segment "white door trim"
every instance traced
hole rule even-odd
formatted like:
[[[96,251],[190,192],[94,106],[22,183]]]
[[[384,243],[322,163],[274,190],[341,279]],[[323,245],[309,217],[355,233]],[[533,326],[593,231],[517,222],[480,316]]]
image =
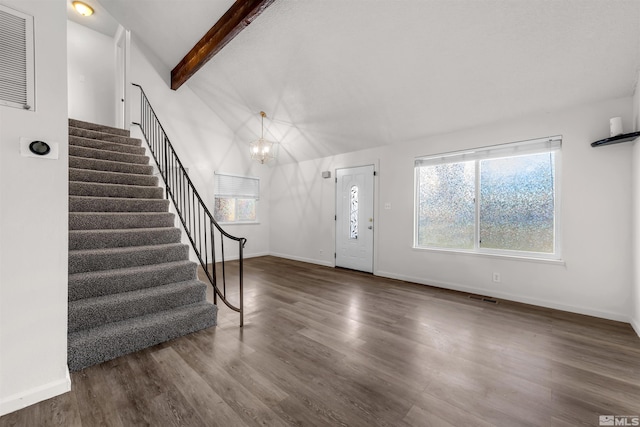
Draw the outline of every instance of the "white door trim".
[[[375,244],[377,232],[376,233],[375,219],[377,215],[376,195],[377,187],[375,178],[377,174],[377,164],[367,164],[358,166],[341,167],[335,169],[335,238],[334,243],[336,256],[334,262],[335,266],[348,268],[371,273],[375,273],[376,248]],[[356,242],[357,238],[352,240],[345,237],[348,232],[349,217],[345,210],[349,208],[349,202],[345,200],[344,188],[340,187],[344,184],[339,179],[342,171],[361,169],[359,179],[362,179],[365,192],[360,194],[365,196],[362,210],[358,212],[358,237],[362,238]],[[363,254],[359,259],[357,254]],[[344,212],[340,212],[341,207]]]
[[[115,126],[128,130],[130,129],[131,121],[130,105],[131,77],[130,70],[131,59],[130,61],[131,49],[131,32],[120,25],[114,37],[115,84]]]

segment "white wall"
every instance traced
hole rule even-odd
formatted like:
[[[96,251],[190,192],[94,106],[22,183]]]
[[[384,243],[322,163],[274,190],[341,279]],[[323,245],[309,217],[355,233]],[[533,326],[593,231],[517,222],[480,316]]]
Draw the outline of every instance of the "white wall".
[[[248,238],[244,253],[245,257],[259,256],[269,254],[269,180],[271,172],[268,166],[250,162],[248,142],[235,140],[234,132],[185,84],[178,91],[172,91],[168,85],[169,75],[159,75],[153,64],[154,59],[133,35],[131,65],[132,82],[139,84],[143,87],[167,134],[183,164],[187,168],[196,188],[212,213],[214,205],[214,171],[256,177],[260,178],[259,224],[225,225],[224,229],[232,235]],[[132,109],[132,121],[139,121],[139,107],[135,104]],[[138,127],[131,126],[132,136],[142,137]],[[232,256],[236,252],[234,247],[225,246],[225,253]],[[139,92],[135,87],[132,91],[132,99],[139,99]]]
[[[271,227],[270,244],[271,254],[328,265],[334,265],[334,181],[321,179],[321,171],[345,167],[379,163],[376,185],[376,202],[374,272],[378,275],[514,300],[623,321],[629,321],[632,274],[631,241],[631,144],[622,144],[596,148],[590,147],[590,143],[608,136],[610,117],[621,116],[628,129],[632,118],[632,99],[624,98],[558,112],[549,112],[504,123],[425,138],[418,141],[296,164],[281,165],[274,170],[271,180]],[[553,135],[563,135],[561,186],[562,196],[562,256],[565,263],[549,263],[503,258],[412,249],[413,233],[413,160],[419,156],[537,138]],[[502,283],[492,282],[492,272],[501,272]],[[391,210],[382,209],[385,203],[391,203]]]
[[[633,249],[632,253],[633,259],[633,279],[632,304],[631,323],[639,337],[640,335],[640,243],[640,142],[636,140],[633,144],[633,152],[632,156],[633,168],[633,194],[632,198],[633,202]]]
[[[70,387],[67,366],[67,342],[68,172],[66,58],[66,2],[62,0],[0,0],[0,4],[35,16],[36,111],[32,112],[0,106],[0,396],[0,415],[7,413],[67,391]],[[59,143],[60,155],[58,160],[21,157],[19,153],[19,140],[21,136]]]
[[[71,21],[67,21],[68,31],[67,43],[68,55],[67,59],[68,71],[67,77],[69,102],[68,113],[70,118],[111,126],[115,126],[115,78],[114,39],[103,34]]]
[[[632,164],[632,200],[633,204],[632,217],[633,245],[632,255],[633,259],[632,263],[633,267],[632,304],[632,312],[631,323],[639,337],[640,335],[640,140],[633,141]],[[627,131],[638,130],[640,126],[640,73],[639,71],[633,100],[634,116],[634,127]]]

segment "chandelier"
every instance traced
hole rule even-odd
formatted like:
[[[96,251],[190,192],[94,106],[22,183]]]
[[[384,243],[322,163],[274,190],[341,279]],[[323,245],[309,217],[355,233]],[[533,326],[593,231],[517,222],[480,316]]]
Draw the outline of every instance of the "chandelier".
[[[266,163],[275,158],[275,143],[271,141],[264,139],[264,118],[266,117],[266,113],[263,111],[260,112],[261,118],[261,137],[255,141],[250,144],[250,149],[251,159],[258,161],[262,164]]]

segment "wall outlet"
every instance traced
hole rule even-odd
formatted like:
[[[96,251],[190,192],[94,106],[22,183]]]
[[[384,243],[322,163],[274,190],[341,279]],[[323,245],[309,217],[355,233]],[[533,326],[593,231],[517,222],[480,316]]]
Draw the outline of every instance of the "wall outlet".
[[[500,283],[501,281],[501,277],[500,273],[496,272],[494,272],[493,275],[493,282]]]

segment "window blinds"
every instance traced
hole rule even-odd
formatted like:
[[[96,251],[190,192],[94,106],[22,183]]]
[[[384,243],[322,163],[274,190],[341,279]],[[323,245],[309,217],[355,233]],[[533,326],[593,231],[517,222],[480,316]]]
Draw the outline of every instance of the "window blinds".
[[[471,150],[467,150],[448,153],[431,156],[420,157],[415,159],[415,167],[430,166],[441,164],[462,162],[504,157],[524,155],[555,151],[561,149],[561,135],[551,137],[485,147]]]
[[[33,45],[33,17],[21,13],[0,5],[0,59],[0,104],[19,108],[30,109],[34,106],[34,68]]]
[[[215,186],[216,184],[215,197],[251,198],[258,200],[259,198],[259,178],[238,176],[234,175],[215,173]]]

